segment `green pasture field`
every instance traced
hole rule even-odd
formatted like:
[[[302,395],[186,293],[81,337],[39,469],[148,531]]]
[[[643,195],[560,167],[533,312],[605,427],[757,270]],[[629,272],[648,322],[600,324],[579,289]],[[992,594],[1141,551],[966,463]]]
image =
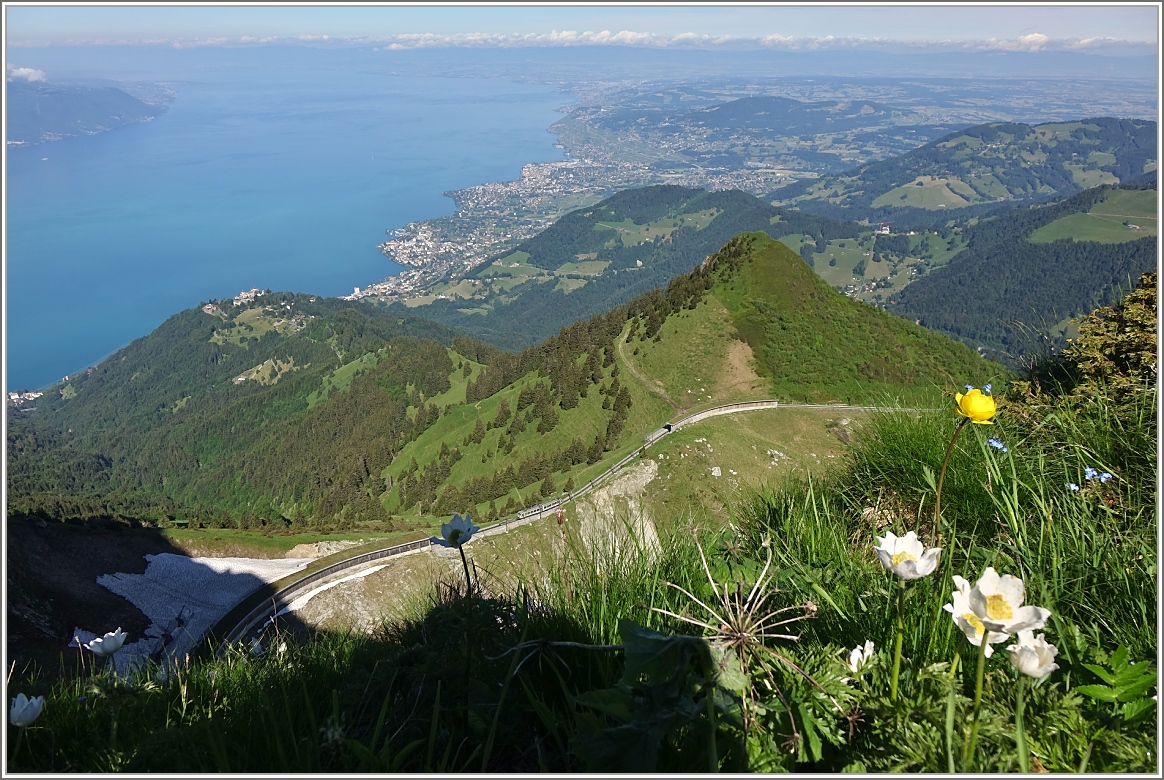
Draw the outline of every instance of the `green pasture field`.
[[[609,264],[609,261],[600,261],[591,259],[565,263],[557,268],[556,273],[561,274],[565,274],[569,273],[599,276]]]
[[[241,346],[243,338],[253,339],[275,329],[274,320],[261,306],[245,310],[234,318],[232,327],[228,330],[217,330],[210,340],[218,344],[232,343]]]
[[[720,213],[720,209],[709,209],[698,212],[667,217],[640,226],[629,218],[616,222],[599,222],[594,227],[594,231],[614,230],[619,232],[623,246],[632,247],[657,238],[665,238],[681,226],[691,226],[698,230],[708,225]]]
[[[1056,240],[1067,239],[1105,243],[1120,243],[1158,234],[1156,211],[1157,194],[1155,190],[1113,190],[1105,200],[1094,205],[1088,212],[1068,215],[1040,228],[1032,233],[1027,240],[1033,243],[1049,243]],[[1136,225],[1139,229],[1134,230],[1124,225],[1124,221]]]
[[[450,375],[450,389],[438,394],[427,400],[439,407],[454,404],[465,404],[466,388],[469,382],[477,379],[482,371],[484,366],[460,355],[453,348],[447,348],[447,353],[455,368]],[[463,368],[456,368],[459,364],[468,363],[472,370],[468,377],[463,376]]]
[[[560,291],[568,294],[584,286],[587,282],[586,280],[578,279],[567,279],[563,278],[558,281],[554,288],[555,291]]]
[[[982,197],[989,199],[1003,199],[1009,197],[1010,192],[994,174],[990,172],[985,172],[973,175],[973,183],[975,188],[982,193]]]
[[[909,206],[935,210],[943,208],[955,208],[967,205],[978,198],[971,188],[960,180],[929,176],[921,176],[909,184],[892,189],[872,201],[872,207],[888,206]]]
[[[1086,163],[1068,162],[1063,166],[1071,173],[1074,183],[1083,189],[1087,189],[1106,184],[1115,184],[1119,181],[1112,173],[1095,168],[1089,168]]]
[[[519,266],[526,265],[530,256],[529,253],[522,251],[516,251],[504,257],[477,273],[477,276],[484,277],[502,275],[507,275],[516,269],[509,268],[510,263],[518,263]]]

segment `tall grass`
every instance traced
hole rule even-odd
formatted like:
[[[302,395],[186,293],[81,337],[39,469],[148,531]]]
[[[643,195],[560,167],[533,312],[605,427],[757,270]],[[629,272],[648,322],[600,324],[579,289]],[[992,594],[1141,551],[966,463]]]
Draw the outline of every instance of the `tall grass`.
[[[1156,771],[1154,671],[1157,614],[1154,420],[1149,396],[1129,406],[1062,404],[1036,416],[1001,413],[995,426],[966,426],[950,461],[942,499],[943,558],[936,572],[909,585],[904,603],[900,696],[891,696],[888,672],[897,623],[895,578],[881,567],[872,549],[877,535],[915,530],[932,545],[935,479],[955,424],[952,413],[892,413],[873,416],[844,467],[826,476],[792,479],[733,503],[728,523],[694,530],[687,518],[664,526],[656,546],[629,517],[614,523],[610,544],[592,544],[564,534],[550,565],[511,591],[464,596],[458,583],[441,583],[405,617],[373,634],[267,635],[260,656],[240,647],[218,661],[196,659],[163,675],[154,670],[128,682],[86,670],[52,683],[27,670],[9,680],[9,691],[47,695],[46,711],[18,742],[10,725],[9,771],[319,772],[606,771],[776,770],[837,771],[1018,771],[1023,762],[1052,771]],[[1000,644],[988,663],[976,753],[964,764],[960,753],[972,714],[975,651],[945,611],[956,573],[974,582],[987,565],[1024,579],[1028,601],[1052,610],[1044,633],[1060,649],[1057,672],[1027,687],[1023,755],[1016,750],[1015,694],[1019,677]],[[687,616],[709,623],[733,592],[746,594],[768,572],[764,610],[810,605],[811,618],[789,628],[800,640],[760,639],[780,661],[747,660],[723,642],[723,625],[705,642]],[[865,668],[847,667],[848,650],[868,640],[878,649]],[[990,434],[1006,442],[1006,454],[986,444]],[[1088,468],[1113,474],[1110,480],[1087,479]]]

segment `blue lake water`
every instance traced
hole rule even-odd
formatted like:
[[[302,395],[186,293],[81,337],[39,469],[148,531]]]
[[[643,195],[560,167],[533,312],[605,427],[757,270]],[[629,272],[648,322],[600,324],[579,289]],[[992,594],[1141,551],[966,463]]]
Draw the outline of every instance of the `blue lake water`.
[[[156,120],[92,136],[8,150],[5,333],[8,390],[41,387],[92,364],[186,308],[255,287],[337,296],[391,275],[401,269],[377,251],[388,229],[453,213],[454,204],[440,193],[486,182],[516,179],[523,164],[564,159],[547,127],[561,116],[555,109],[569,102],[568,96],[548,88],[487,79],[397,76],[385,71],[384,53],[265,50],[160,52],[27,50],[8,58],[18,66],[45,69],[49,79],[82,74],[125,80],[176,82],[177,100]]]

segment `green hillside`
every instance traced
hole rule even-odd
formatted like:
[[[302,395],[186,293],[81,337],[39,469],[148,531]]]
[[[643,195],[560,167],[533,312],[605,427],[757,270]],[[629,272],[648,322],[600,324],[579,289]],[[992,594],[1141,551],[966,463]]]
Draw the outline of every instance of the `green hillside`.
[[[312,517],[349,525],[356,511],[369,520],[386,520],[364,496],[374,489],[366,463],[390,459],[393,451],[425,427],[436,409],[424,401],[450,388],[452,330],[415,318],[388,317],[374,307],[303,295],[268,293],[248,302],[216,301],[176,314],[148,336],[135,341],[89,370],[47,389],[34,406],[8,407],[8,511],[37,511],[53,517],[129,517],[207,521],[228,515],[231,525],[262,527],[304,523]]]
[[[789,400],[875,402],[887,395],[912,398],[973,379],[980,382],[1000,372],[963,347],[835,292],[793,253],[762,232],[738,236],[695,270],[608,312],[578,322],[519,354],[503,352],[423,320],[399,319],[341,301],[272,294],[252,303],[214,302],[179,315],[67,385],[51,388],[35,409],[9,409],[9,507],[12,512],[38,512],[51,517],[118,516],[256,529],[362,529],[381,532],[431,527],[436,518],[468,508],[482,518],[534,503],[572,483],[579,486],[640,445],[644,435],[685,409],[705,408],[724,401],[777,396]]]
[[[1106,184],[1129,182],[1157,167],[1156,122],[1144,120],[1096,118],[1070,122],[1057,122],[1031,126],[1019,123],[990,123],[952,133],[900,156],[867,164],[843,173],[799,182],[772,193],[774,203],[840,219],[893,220],[898,227],[931,225],[946,215],[976,214],[998,203],[1039,201]]]
[[[907,321],[843,295],[821,280],[787,246],[762,234],[750,234],[737,240],[743,247],[736,258],[709,265],[699,272],[711,275],[710,297],[730,321],[734,336],[747,345],[756,374],[768,383],[763,391],[784,399],[812,402],[874,403],[888,396],[915,398],[932,393],[935,387],[958,387],[969,377],[996,376],[1003,372],[965,347]],[[650,365],[652,352],[661,348],[671,352],[670,360],[654,362],[681,364],[683,351],[700,343],[690,335],[696,331],[685,323],[670,336],[671,346],[652,341],[666,326],[654,327],[650,316],[633,332],[644,353],[644,365]]]
[[[967,247],[946,265],[914,281],[889,302],[889,310],[977,347],[987,348],[1001,360],[1015,361],[1037,349],[1040,337],[1062,346],[1067,320],[1112,303],[1157,265],[1156,191],[1152,189],[1100,187],[1040,207],[1005,209],[967,226],[963,232]]]
[[[394,306],[394,311],[415,313],[463,329],[504,349],[521,349],[557,333],[563,327],[625,303],[688,272],[740,232],[763,230],[774,238],[793,237],[823,242],[857,237],[862,227],[792,210],[785,212],[741,191],[714,192],[664,185],[624,191],[591,207],[568,213],[536,237],[523,242],[511,253],[475,269],[466,279],[452,279],[429,290],[425,296]]]

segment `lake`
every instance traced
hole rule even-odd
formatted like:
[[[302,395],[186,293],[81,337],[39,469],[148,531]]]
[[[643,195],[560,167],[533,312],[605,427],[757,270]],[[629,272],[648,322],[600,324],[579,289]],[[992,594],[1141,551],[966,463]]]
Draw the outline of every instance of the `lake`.
[[[547,87],[483,78],[448,78],[393,75],[388,52],[278,48],[185,50],[77,47],[69,49],[19,49],[8,52],[11,64],[45,70],[49,82],[82,76],[169,83],[178,94],[168,111],[152,122],[119,128],[97,135],[9,149],[7,166],[6,327],[7,390],[42,387],[96,362],[181,310],[253,287],[340,296],[396,273],[401,268],[377,251],[388,230],[453,213],[454,203],[440,193],[486,182],[517,179],[523,164],[564,159],[549,128],[570,96]]]

